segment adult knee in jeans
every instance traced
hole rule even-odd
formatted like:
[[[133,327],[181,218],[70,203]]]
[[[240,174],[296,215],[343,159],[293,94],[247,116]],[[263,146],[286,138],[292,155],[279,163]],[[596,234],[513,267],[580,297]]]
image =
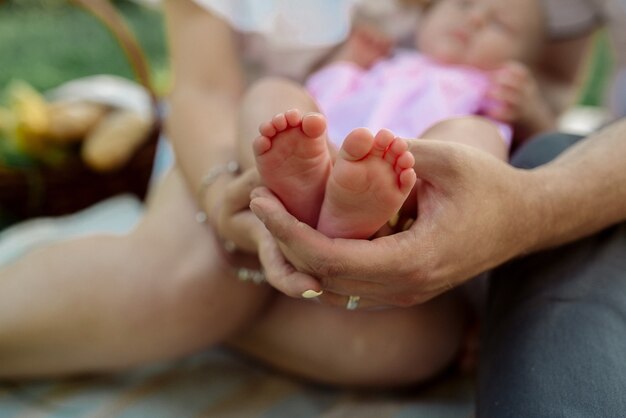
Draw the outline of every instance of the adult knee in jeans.
[[[561,247],[515,260],[495,270],[492,274],[479,380],[478,416],[622,416],[626,401],[622,394],[626,389],[626,363],[622,360],[626,348],[626,286],[626,224],[609,228],[594,235]],[[573,135],[547,134],[536,138],[518,151],[513,160],[514,165],[523,168],[533,168],[549,162],[581,138]]]
[[[478,401],[478,416],[518,417],[523,416],[543,417],[554,416],[582,417],[591,416],[621,416],[626,407],[626,364],[623,360],[626,346],[626,259],[622,256],[626,250],[626,225],[619,225],[577,242],[511,262],[495,271],[492,277],[480,369]]]
[[[514,153],[510,161],[513,166],[520,168],[534,168],[547,163],[555,158],[569,147],[583,138],[580,136],[555,132],[538,135],[522,146]]]

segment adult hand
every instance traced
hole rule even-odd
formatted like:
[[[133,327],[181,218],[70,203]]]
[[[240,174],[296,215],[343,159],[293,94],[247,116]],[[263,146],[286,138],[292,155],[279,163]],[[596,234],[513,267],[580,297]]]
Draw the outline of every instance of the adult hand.
[[[215,202],[212,222],[216,229],[219,237],[226,241],[232,242],[238,251],[256,254],[264,270],[268,282],[276,288],[285,288],[285,280],[292,280],[296,283],[290,287],[287,294],[293,297],[299,297],[307,290],[319,288],[319,284],[313,279],[296,271],[284,258],[274,238],[259,219],[249,209],[251,191],[261,185],[260,177],[256,169],[252,168],[223,184],[215,183],[216,188],[211,192],[224,197]],[[245,265],[250,266],[250,260],[240,256],[236,259]]]
[[[416,160],[415,168],[418,178],[418,218],[408,231],[371,240],[330,239],[292,217],[266,188],[255,189],[252,194],[251,208],[279,243],[284,255],[299,272],[306,273],[307,280],[317,278],[328,302],[345,307],[347,295],[357,295],[380,304],[405,307],[424,302],[480,273],[532,248],[539,232],[530,226],[538,226],[533,190],[541,186],[532,172],[516,169],[477,149],[463,145],[431,140],[415,140],[410,145]],[[286,294],[294,294],[294,288],[301,285],[300,276],[281,281],[277,287]]]
[[[261,185],[260,178],[255,168],[248,170],[236,177],[224,176],[213,184],[207,197],[206,211],[209,215],[209,221],[216,230],[219,237],[225,241],[231,242],[236,248],[246,252],[256,253],[257,247],[257,237],[265,231],[264,227],[249,209],[250,193],[253,189]]]

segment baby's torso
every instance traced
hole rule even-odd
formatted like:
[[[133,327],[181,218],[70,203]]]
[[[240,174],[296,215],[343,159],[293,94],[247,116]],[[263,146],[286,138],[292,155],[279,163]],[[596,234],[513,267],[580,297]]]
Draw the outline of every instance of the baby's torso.
[[[365,127],[375,132],[383,128],[391,129],[396,135],[409,138],[417,137],[436,122],[452,117],[478,114],[485,103],[485,94],[489,84],[488,76],[484,72],[464,67],[441,65],[418,53],[411,51],[399,51],[393,58],[378,63],[368,70],[363,70],[349,63],[336,63],[313,75],[307,83],[309,90],[315,98],[329,121],[329,133],[333,142],[340,142],[346,134],[356,127]]]

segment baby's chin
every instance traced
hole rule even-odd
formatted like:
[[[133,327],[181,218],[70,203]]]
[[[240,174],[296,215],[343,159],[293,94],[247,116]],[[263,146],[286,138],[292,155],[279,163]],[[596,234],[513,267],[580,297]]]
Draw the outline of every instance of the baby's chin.
[[[497,69],[503,64],[502,60],[489,59],[489,57],[483,57],[479,55],[468,54],[468,52],[456,46],[442,47],[434,48],[432,50],[423,52],[435,61],[441,64],[453,66],[462,66],[475,68],[480,70],[489,71]]]
[[[431,58],[435,61],[441,64],[452,66],[470,67],[485,71],[491,71],[500,67],[503,63],[496,63],[489,61],[471,57],[467,57],[462,54],[441,53],[431,55]]]
[[[473,66],[465,60],[458,56],[450,54],[434,54],[436,55],[431,55],[431,59],[440,64],[448,66]]]
[[[455,48],[442,48],[431,52],[427,54],[430,58],[436,62],[444,65],[457,66],[466,66],[470,65],[467,60],[462,51]]]

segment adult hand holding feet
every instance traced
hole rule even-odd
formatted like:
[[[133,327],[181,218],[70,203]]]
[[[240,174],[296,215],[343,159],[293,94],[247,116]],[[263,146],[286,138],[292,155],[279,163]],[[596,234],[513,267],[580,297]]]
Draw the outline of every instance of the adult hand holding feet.
[[[345,139],[333,166],[326,136],[326,119],[320,113],[311,113],[303,116],[298,110],[291,110],[275,116],[272,120],[259,126],[261,135],[252,141],[257,167],[266,185],[273,191],[284,206],[295,218],[333,238],[354,238],[365,239],[371,236],[400,209],[415,184],[416,178],[413,168],[414,158],[408,150],[408,142],[395,137],[389,130],[382,130],[375,137],[366,129],[356,129]],[[266,266],[266,278],[279,289],[289,288],[287,295],[303,296],[301,283],[297,283],[297,291],[289,283],[297,282],[291,277],[285,281],[289,273],[284,267],[287,263],[283,260],[277,269]],[[304,289],[316,293],[318,286]],[[273,252],[272,260],[281,259]]]
[[[251,208],[263,222],[279,243],[285,256],[297,270],[319,280],[320,287],[326,291],[321,298],[329,303],[345,307],[347,295],[359,295],[366,300],[360,306],[387,305],[406,307],[427,301],[478,274],[532,248],[537,231],[525,229],[527,225],[536,225],[542,222],[531,222],[531,217],[538,212],[532,209],[537,202],[530,191],[542,189],[533,175],[514,168],[482,151],[466,145],[430,140],[409,141],[411,151],[415,158],[415,169],[418,179],[417,192],[418,218],[409,230],[372,240],[350,239],[333,239],[305,225],[287,212],[276,197],[264,188],[255,189],[252,194]],[[277,287],[286,294],[293,294],[292,288],[299,286],[296,276],[289,279],[283,279]],[[523,216],[530,222],[511,222],[512,218]]]

